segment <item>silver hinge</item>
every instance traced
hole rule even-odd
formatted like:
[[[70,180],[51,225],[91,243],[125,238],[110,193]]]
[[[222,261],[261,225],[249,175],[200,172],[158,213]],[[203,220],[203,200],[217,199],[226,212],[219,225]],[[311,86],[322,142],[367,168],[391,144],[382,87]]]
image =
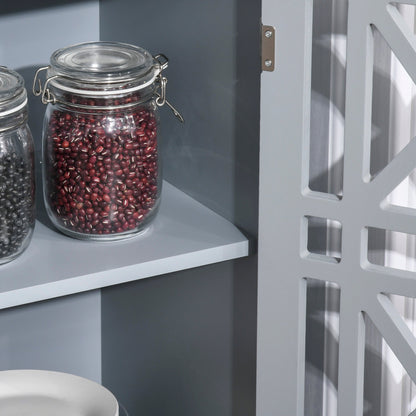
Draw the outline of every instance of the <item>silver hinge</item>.
[[[262,25],[262,70],[270,72],[275,70],[275,31],[274,27],[270,26]]]

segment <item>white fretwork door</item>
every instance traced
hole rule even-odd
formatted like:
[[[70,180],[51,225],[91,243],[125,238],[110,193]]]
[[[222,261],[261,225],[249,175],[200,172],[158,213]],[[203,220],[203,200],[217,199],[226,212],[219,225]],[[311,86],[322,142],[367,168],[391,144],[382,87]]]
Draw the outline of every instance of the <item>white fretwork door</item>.
[[[412,379],[416,382],[416,339],[388,297],[392,294],[416,298],[416,275],[414,271],[395,269],[371,263],[369,259],[368,238],[370,230],[391,231],[416,235],[416,215],[413,209],[394,206],[386,202],[386,198],[416,167],[416,139],[412,140],[384,169],[372,176],[370,170],[372,103],[373,95],[374,32],[379,32],[416,84],[416,37],[399,12],[396,3],[385,0],[349,0],[348,11],[345,122],[342,196],[312,191],[309,185],[312,22],[313,0],[263,0],[263,23],[276,27],[276,70],[262,75],[261,111],[259,270],[257,416],[301,416],[308,413],[304,409],[306,294],[307,278],[336,283],[340,289],[339,361],[338,378],[338,416],[363,416],[365,330],[365,315],[372,321]],[[313,253],[308,248],[308,224],[311,217],[329,220],[340,227],[341,243],[339,258]],[[407,0],[402,3],[416,5],[416,0]]]

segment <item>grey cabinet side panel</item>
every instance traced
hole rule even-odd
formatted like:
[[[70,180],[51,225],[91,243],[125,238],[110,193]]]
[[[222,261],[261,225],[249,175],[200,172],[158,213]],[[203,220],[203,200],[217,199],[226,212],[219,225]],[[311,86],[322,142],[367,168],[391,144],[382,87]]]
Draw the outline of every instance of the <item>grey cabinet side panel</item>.
[[[91,379],[97,382],[101,382],[101,304],[99,291],[86,293],[4,310],[0,311],[0,370],[21,369],[37,369],[67,372]]]

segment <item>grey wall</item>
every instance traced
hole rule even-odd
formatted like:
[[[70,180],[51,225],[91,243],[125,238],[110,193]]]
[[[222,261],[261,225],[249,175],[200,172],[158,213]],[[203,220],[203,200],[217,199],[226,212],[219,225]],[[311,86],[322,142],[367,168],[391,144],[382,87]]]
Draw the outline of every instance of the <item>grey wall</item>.
[[[260,18],[260,1],[242,0],[196,1],[192,0],[139,2],[132,0],[102,0],[100,4],[100,27],[102,40],[117,40],[140,45],[155,54],[161,51],[171,59],[167,73],[168,81],[168,98],[182,113],[186,120],[183,126],[167,110],[162,110],[162,149],[165,178],[198,200],[238,225],[249,235],[257,236],[260,58],[259,54]],[[132,414],[203,415],[230,416],[255,415],[255,393],[257,258],[250,258],[169,275],[123,287],[105,289],[102,300],[103,344],[103,382],[120,395]],[[122,337],[127,331],[133,340],[132,344]],[[124,390],[125,381],[130,388]]]
[[[111,389],[132,415],[219,415],[232,415],[232,393],[233,309],[232,304],[233,292],[232,263],[206,267],[140,281],[130,284],[103,290],[102,298],[103,344],[103,382]]]
[[[37,218],[51,227],[44,210],[41,183],[41,170],[40,159],[43,118],[46,106],[41,103],[39,97],[34,97],[31,92],[34,75],[37,69],[49,63],[49,58],[53,51],[59,48],[84,41],[99,39],[99,1],[67,0],[60,2],[59,6],[48,0],[35,0],[37,1],[9,2],[2,2],[0,9],[0,65],[7,66],[17,71],[24,77],[26,87],[28,91],[29,113],[29,123],[34,139],[36,152],[37,208]]]
[[[256,315],[250,306],[251,302],[248,287],[254,295],[257,286],[241,272],[243,268],[255,276],[250,258],[236,262],[228,262],[144,280],[103,290],[102,296],[103,348],[103,383],[110,388],[132,415],[194,415],[203,416],[254,415],[255,366],[254,361]]]
[[[97,290],[87,293],[0,311],[0,370],[21,369],[37,369],[67,372],[101,382],[101,333],[100,294]]]
[[[257,231],[257,204],[260,64],[259,51],[260,1],[214,0],[207,2],[194,0],[138,2],[131,0],[103,0],[101,4],[100,23],[102,40],[117,40],[140,45],[154,54],[162,52],[170,58],[170,65],[166,72],[168,79],[168,98],[182,113],[186,121],[183,126],[166,110],[162,111],[162,147],[164,159],[164,175],[172,183],[213,209],[255,235]]]
[[[0,311],[0,369],[25,368],[51,369],[75,373],[97,381],[101,381],[101,347],[100,336],[101,324],[99,291],[88,294],[6,310]],[[46,216],[43,208],[40,167],[41,131],[45,106],[30,93],[35,69],[48,63],[50,54],[59,47],[87,40],[95,40],[99,38],[99,1],[61,1],[57,7],[56,2],[45,0],[35,1],[1,2],[0,9],[0,64],[17,70],[25,79],[29,100],[29,122],[33,135],[37,152],[36,174],[37,184],[37,217],[44,222]]]
[[[101,349],[99,332],[102,327],[102,361],[103,383],[112,389],[133,415],[140,410],[155,415],[169,407],[169,414],[230,416],[255,414],[256,256],[249,258],[169,275],[104,290],[101,301],[98,292],[7,310],[0,312],[0,369],[28,366],[73,372],[99,381],[101,377]],[[259,57],[260,1],[238,0],[216,0],[208,2],[158,0],[150,3],[130,0],[65,1],[57,5],[49,0],[0,5],[0,64],[9,66],[21,72],[29,89],[36,68],[46,63],[52,51],[68,44],[94,39],[126,41],[143,46],[153,53],[162,52],[170,56],[168,98],[184,113],[186,124],[181,126],[166,109],[162,111],[163,134],[162,147],[166,179],[235,223],[255,239],[257,232],[258,155],[260,61]],[[44,108],[36,98],[29,97],[30,123],[38,153],[41,146],[40,137]],[[38,219],[45,221],[41,193],[38,186]],[[97,317],[101,305],[102,315]]]
[[[242,259],[189,270],[108,288],[102,290],[102,381],[116,396],[132,415],[175,415],[224,416],[255,415],[256,301],[257,288],[256,273],[256,257]]]

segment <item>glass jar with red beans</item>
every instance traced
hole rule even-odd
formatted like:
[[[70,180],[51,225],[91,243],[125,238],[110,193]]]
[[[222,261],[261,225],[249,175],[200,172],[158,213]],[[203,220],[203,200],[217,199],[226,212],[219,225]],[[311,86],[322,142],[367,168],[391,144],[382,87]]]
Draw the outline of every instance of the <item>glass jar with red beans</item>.
[[[167,66],[167,58],[163,55],[153,56],[144,49],[131,45],[113,42],[90,42],[59,49],[52,54],[49,67],[39,68],[36,74],[33,87],[34,94],[42,96],[42,102],[48,105],[45,117],[43,137],[43,159],[44,199],[50,219],[59,230],[72,237],[91,240],[115,240],[133,236],[145,230],[154,218],[159,208],[162,182],[160,158],[158,152],[158,128],[159,124],[158,107],[166,103],[166,79],[161,73]],[[42,71],[47,71],[43,86],[38,77]]]
[[[35,225],[35,192],[34,169],[34,147],[31,133],[27,124],[27,95],[23,79],[18,73],[4,67],[0,67],[0,264],[6,263],[18,257],[29,245]]]

